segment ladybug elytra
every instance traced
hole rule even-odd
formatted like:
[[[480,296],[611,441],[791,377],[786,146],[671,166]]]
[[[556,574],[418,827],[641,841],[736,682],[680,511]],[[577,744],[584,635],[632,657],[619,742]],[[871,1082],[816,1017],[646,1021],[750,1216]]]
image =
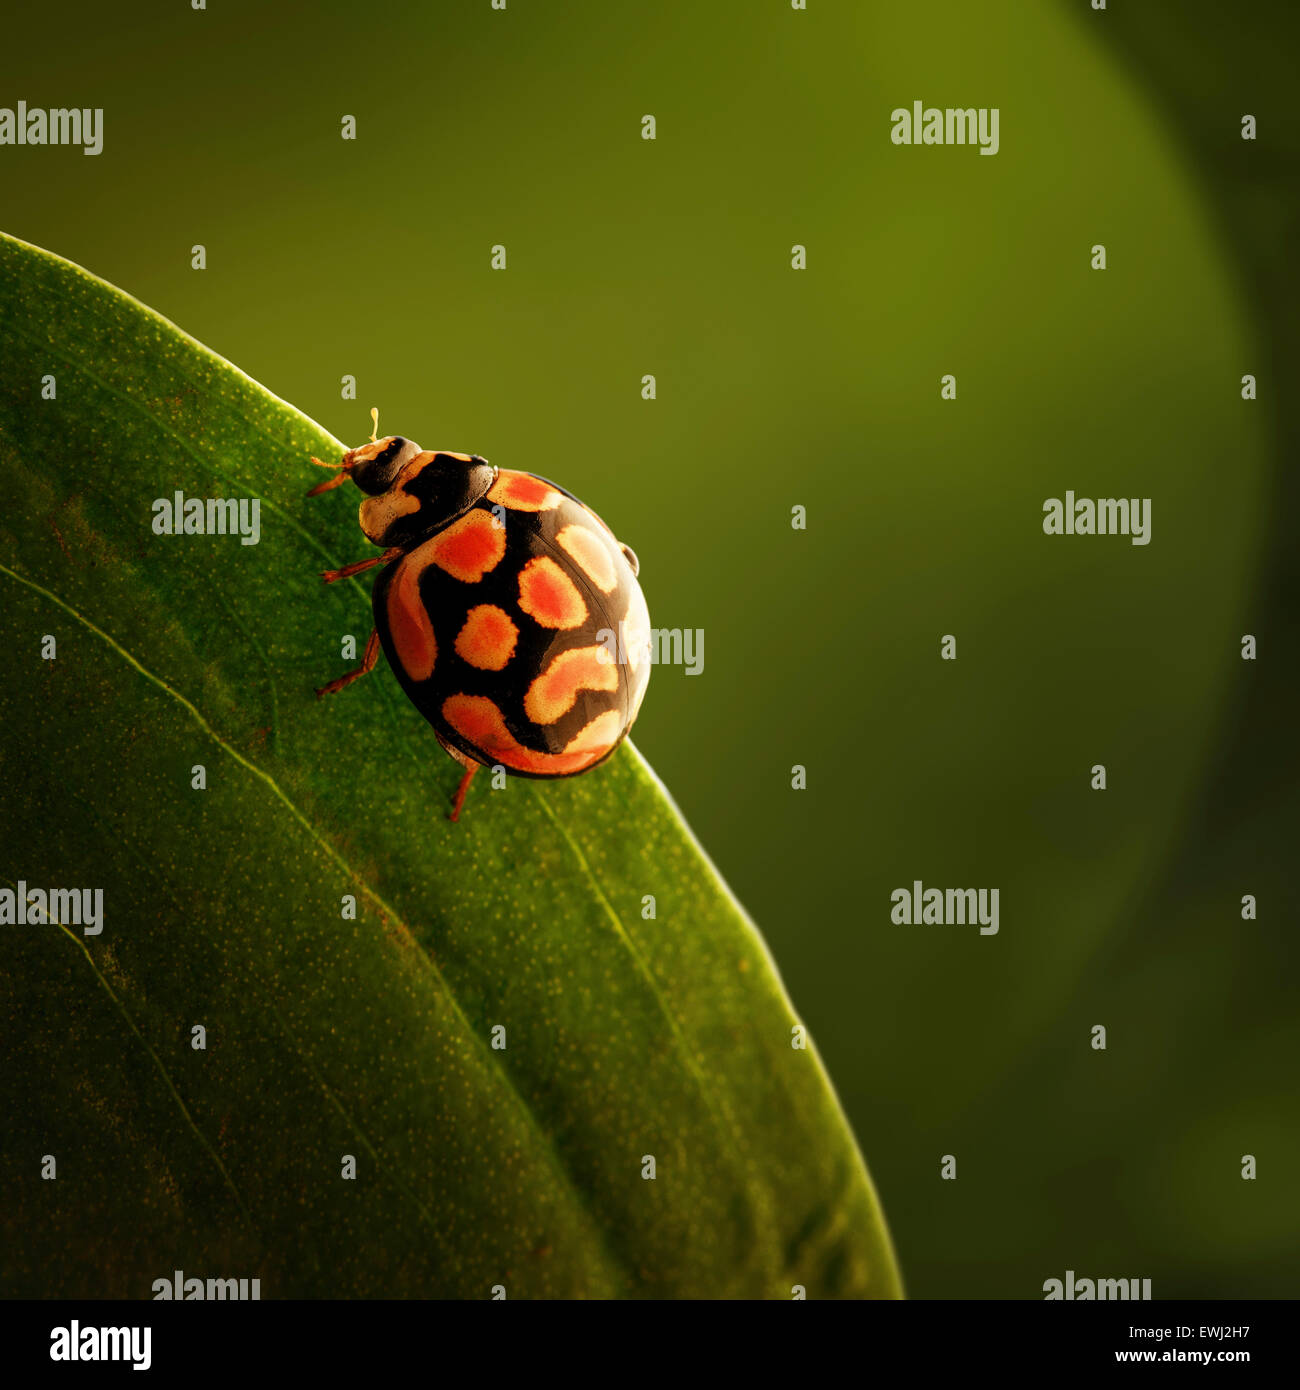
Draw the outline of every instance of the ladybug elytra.
[[[477,455],[426,450],[401,436],[377,438],[377,411],[371,411],[376,426],[370,442],[345,454],[339,464],[311,462],[340,471],[308,493],[310,497],[352,480],[367,495],[360,504],[360,528],[382,554],[322,574],[327,584],[382,565],[372,592],[374,623],[360,666],[320,688],[318,697],[337,692],[374,668],[381,648],[408,697],[432,726],[440,745],[465,769],[449,818],[457,821],[470,781],[480,766],[501,767],[509,774],[536,779],[576,776],[606,760],[625,737],[637,715],[650,675],[649,616],[637,578],[638,561],[594,512],[560,486],[533,474],[498,469]]]

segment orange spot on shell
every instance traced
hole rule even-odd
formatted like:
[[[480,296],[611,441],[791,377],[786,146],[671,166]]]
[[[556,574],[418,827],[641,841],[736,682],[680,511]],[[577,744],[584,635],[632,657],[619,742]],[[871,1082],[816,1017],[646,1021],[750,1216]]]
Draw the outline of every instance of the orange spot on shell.
[[[467,583],[476,583],[499,563],[505,554],[506,542],[504,530],[488,512],[476,509],[469,512],[448,528],[412,552],[413,556],[427,552],[427,563],[436,564],[453,577]]]
[[[477,605],[469,610],[465,623],[455,641],[455,651],[469,664],[479,669],[497,671],[502,670],[514,654],[518,636],[518,628],[503,610],[493,605]]]
[[[577,588],[555,561],[543,555],[528,561],[519,574],[519,607],[542,626],[554,629],[571,629],[580,626],[587,618],[587,607]]]
[[[618,686],[618,669],[602,645],[572,649],[558,654],[541,674],[533,680],[525,696],[524,709],[527,717],[536,724],[553,724],[572,709],[581,690],[615,691]]]
[[[609,593],[616,587],[617,573],[612,554],[607,545],[596,533],[580,525],[571,524],[560,530],[556,537],[557,543],[602,592]]]
[[[487,764],[499,763],[514,770],[550,775],[564,775],[579,772],[598,761],[615,745],[622,731],[620,716],[613,711],[600,715],[576,735],[561,753],[552,754],[535,752],[522,746],[509,731],[499,709],[492,700],[482,696],[452,695],[443,702],[442,714],[448,725],[480,752]]]
[[[562,756],[590,755],[593,761],[604,755],[617,742],[623,727],[620,713],[611,710],[600,715],[583,728],[567,745]]]
[[[530,474],[502,469],[487,496],[489,501],[511,509],[529,512],[538,512],[556,508],[562,499],[562,494],[543,480]]]
[[[386,595],[387,616],[391,640],[402,667],[409,678],[418,681],[428,680],[436,662],[437,644],[430,620],[420,595],[418,579],[425,566],[418,556],[425,547],[419,547],[400,562]]]

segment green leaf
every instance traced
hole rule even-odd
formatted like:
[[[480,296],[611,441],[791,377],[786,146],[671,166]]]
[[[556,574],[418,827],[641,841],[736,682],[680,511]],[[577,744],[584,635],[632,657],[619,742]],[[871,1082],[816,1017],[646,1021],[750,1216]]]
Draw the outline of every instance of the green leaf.
[[[476,783],[460,825],[445,818],[459,774],[385,669],[319,703],[312,687],[347,668],[340,639],[369,633],[368,578],[323,587],[318,572],[368,553],[344,493],[306,501],[311,454],[337,458],[340,442],[128,296],[46,252],[0,237],[0,451],[5,499],[0,528],[4,888],[103,888],[103,932],[87,936],[61,907],[59,923],[3,926],[3,1295],[150,1296],[157,1278],[260,1277],[263,1296],[510,1296],[793,1296],[897,1296],[899,1279],[869,1178],[815,1050],[791,1046],[796,1019],[759,937],[640,756],[627,745],[603,768],[568,782]],[[154,535],[152,503],[179,490],[189,497],[260,498],[261,539]]]

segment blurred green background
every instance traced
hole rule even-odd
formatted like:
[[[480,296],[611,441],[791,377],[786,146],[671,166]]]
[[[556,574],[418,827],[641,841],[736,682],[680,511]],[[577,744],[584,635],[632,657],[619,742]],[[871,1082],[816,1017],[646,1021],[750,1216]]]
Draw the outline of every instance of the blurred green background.
[[[74,3],[6,15],[0,105],[105,107],[104,153],[0,147],[0,226],[116,282],[353,444],[378,404],[384,430],[554,477],[591,503],[637,551],[655,625],[704,629],[704,673],[657,670],[635,736],[722,871],[756,917],[831,1071],[872,1169],[912,1296],[1038,1297],[1050,1276],[1150,1277],[1156,1297],[1294,1296],[1300,1243],[1292,862],[1295,849],[1295,422],[1278,404],[1300,364],[1294,313],[1300,131],[1292,77],[1300,23],[1289,5],[1023,3],[784,1],[378,5]],[[1153,498],[1152,544],[1042,536],[1041,502],[1065,493]],[[891,924],[890,890],[914,881],[1001,888],[1001,932]],[[914,102],[1001,109],[1001,152],[891,145],[889,111]],[[1260,661],[1240,661],[1241,634],[1258,637]],[[1258,895],[1259,921],[1240,920],[1241,894]],[[1258,142],[1239,139],[1245,112],[1259,118]],[[943,634],[957,636],[958,661],[938,659]],[[792,764],[808,766],[808,790],[790,790]],[[1245,372],[1258,376],[1260,400],[1241,401]],[[939,1180],[942,1155],[957,1156],[958,1180]],[[940,401],[942,374],[956,374],[958,399]]]

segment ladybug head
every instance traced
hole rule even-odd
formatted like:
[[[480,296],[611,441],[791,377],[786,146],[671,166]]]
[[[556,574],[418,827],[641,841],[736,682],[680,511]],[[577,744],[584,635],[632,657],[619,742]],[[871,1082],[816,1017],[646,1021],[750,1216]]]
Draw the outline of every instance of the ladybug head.
[[[307,496],[314,496],[339,486],[350,478],[365,492],[373,496],[386,492],[392,485],[403,467],[421,452],[419,445],[400,436],[390,436],[374,440],[345,453],[340,463],[332,464],[312,457],[312,462],[318,466],[338,470],[335,476],[309,490]]]
[[[312,462],[318,466],[337,469],[337,476],[311,489],[306,496],[314,496],[337,487],[350,477],[365,492],[373,496],[382,494],[389,490],[403,467],[422,451],[416,443],[399,436],[377,437],[378,423],[378,408],[371,408],[373,426],[369,443],[345,453],[340,463],[331,465],[313,457]]]
[[[496,470],[485,460],[475,455],[421,450],[419,445],[401,436],[377,437],[377,410],[371,410],[376,429],[369,442],[345,453],[340,463],[332,464],[313,458],[313,463],[336,470],[335,476],[309,490],[310,497],[339,486],[350,478],[367,496],[361,504],[360,519],[363,532],[375,543],[389,547],[405,544],[449,523],[465,512],[487,493],[496,477]]]
[[[363,491],[373,496],[388,491],[403,467],[421,451],[419,445],[401,436],[388,436],[350,451],[344,456],[341,467]]]

